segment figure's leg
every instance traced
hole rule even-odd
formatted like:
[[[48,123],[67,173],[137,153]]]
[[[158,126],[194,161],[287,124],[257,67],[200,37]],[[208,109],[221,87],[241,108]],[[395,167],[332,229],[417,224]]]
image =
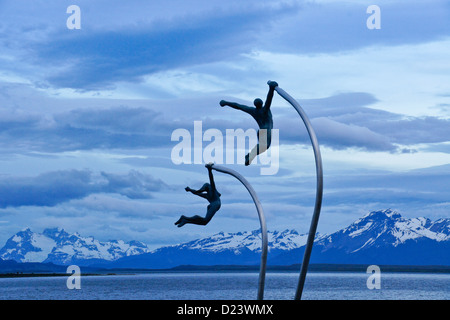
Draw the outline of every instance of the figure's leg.
[[[175,225],[179,225],[180,223],[186,219],[187,218],[183,215],[181,215],[181,216],[175,223]]]
[[[251,163],[257,155],[258,153],[259,148],[259,144],[257,144],[245,157],[245,165],[247,166],[251,164]]]
[[[256,156],[266,151],[270,145],[271,139],[270,131],[266,129],[260,129],[262,130],[258,130],[258,139],[259,143],[246,155],[245,160],[245,164],[246,166],[250,165]]]
[[[211,220],[198,215],[194,215],[196,216],[188,217],[182,216],[175,224],[179,228],[187,224],[205,225]]]
[[[219,209],[220,207],[220,203],[214,203],[209,205],[208,204],[206,216],[204,217],[197,215],[190,217],[181,216],[180,220],[175,223],[178,227],[182,227],[186,224],[207,225],[212,218]]]

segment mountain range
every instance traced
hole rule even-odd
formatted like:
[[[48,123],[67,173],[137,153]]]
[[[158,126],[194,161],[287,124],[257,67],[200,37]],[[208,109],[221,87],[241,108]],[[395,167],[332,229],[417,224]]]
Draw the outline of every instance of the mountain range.
[[[0,259],[21,262],[37,262],[61,265],[77,264],[81,266],[112,268],[166,269],[184,265],[208,266],[213,265],[260,265],[261,235],[259,230],[234,233],[220,233],[204,238],[176,245],[162,247],[152,251],[143,243],[136,241],[126,242],[119,240],[100,242],[91,237],[83,237],[78,234],[70,234],[61,229],[47,229],[41,234],[25,229],[12,236],[0,251]],[[440,219],[435,221],[425,218],[408,219],[401,216],[398,212],[388,209],[368,213],[345,228],[328,235],[317,234],[312,252],[311,263],[346,264],[411,265],[431,265],[450,266],[450,219]],[[269,231],[269,243],[268,266],[300,264],[308,234],[300,234],[294,230]]]
[[[101,242],[91,237],[83,237],[77,233],[71,234],[60,228],[52,228],[46,229],[41,233],[36,233],[27,228],[17,233],[7,240],[5,246],[0,249],[0,259],[5,260],[13,260],[17,262],[29,262],[52,263],[58,265],[68,265],[72,264],[85,265],[101,261],[113,261],[126,256],[146,253],[150,251],[144,243],[136,241],[126,242],[119,240],[114,240],[106,242]]]

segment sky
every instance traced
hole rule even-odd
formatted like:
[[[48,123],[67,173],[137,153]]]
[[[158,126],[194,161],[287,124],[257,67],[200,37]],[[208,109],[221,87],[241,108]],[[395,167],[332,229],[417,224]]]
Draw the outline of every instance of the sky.
[[[0,0],[0,246],[15,233],[27,227],[38,233],[49,227],[58,227],[103,241],[114,239],[143,241],[151,248],[188,241],[220,232],[252,231],[260,228],[255,207],[246,189],[233,177],[215,172],[215,179],[223,206],[207,226],[187,225],[179,229],[173,224],[182,215],[205,215],[208,202],[184,191],[184,187],[200,188],[208,179],[204,159],[194,162],[193,153],[204,151],[213,140],[204,136],[201,150],[194,145],[196,121],[202,125],[201,135],[207,132],[225,135],[228,129],[257,130],[256,122],[247,114],[218,104],[223,99],[249,105],[258,97],[264,100],[268,91],[267,80],[273,80],[300,103],[310,120],[319,140],[324,170],[324,194],[318,233],[333,233],[371,211],[392,208],[406,217],[450,218],[450,29],[450,1],[421,1],[324,1],[255,1],[176,0],[166,1]],[[271,108],[279,138],[270,155],[278,157],[276,174],[261,174],[264,163],[258,159],[248,167],[239,159],[223,164],[244,176],[254,188],[263,206],[268,230],[294,229],[301,233],[308,232],[314,206],[316,182],[314,156],[304,124],[293,108],[276,93]],[[191,134],[191,163],[174,164],[173,150],[181,140],[173,140],[173,134],[178,128]],[[368,20],[378,19],[380,29],[368,28]],[[366,10],[371,4],[380,7],[379,16]],[[238,151],[236,146],[224,146],[223,152]],[[67,8],[75,4],[79,9],[79,16]],[[79,22],[80,28],[69,28],[75,21]]]

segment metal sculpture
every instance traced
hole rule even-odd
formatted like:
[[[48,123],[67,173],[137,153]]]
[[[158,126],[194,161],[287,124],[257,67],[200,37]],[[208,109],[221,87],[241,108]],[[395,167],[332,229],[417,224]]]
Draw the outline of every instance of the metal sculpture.
[[[301,299],[304,285],[320,214],[323,194],[323,173],[322,162],[319,145],[316,135],[306,114],[296,100],[278,86],[278,82],[268,81],[269,91],[264,106],[261,99],[254,99],[255,108],[242,105],[232,102],[221,100],[220,103],[221,107],[228,106],[243,111],[251,115],[256,121],[260,129],[258,131],[258,143],[246,156],[244,165],[248,166],[256,156],[264,152],[270,147],[271,139],[271,131],[273,127],[272,115],[270,109],[273,97],[275,91],[283,98],[293,106],[303,121],[305,125],[311,141],[315,157],[317,184],[315,205],[301,267],[297,289],[295,295],[295,300]],[[186,187],[185,190],[208,200],[210,203],[205,217],[198,216],[188,217],[182,215],[175,225],[181,227],[188,223],[202,225],[206,225],[220,208],[221,204],[220,199],[221,194],[217,190],[215,186],[212,170],[231,175],[240,181],[246,188],[250,194],[255,204],[258,214],[261,227],[261,238],[262,242],[261,251],[261,260],[258,287],[257,299],[262,301],[264,294],[265,279],[268,248],[268,239],[266,223],[264,213],[260,202],[253,188],[244,177],[235,171],[227,168],[209,163],[206,167],[209,173],[210,183],[205,183],[200,189],[196,190]]]
[[[315,205],[312,218],[302,263],[300,273],[298,284],[295,296],[295,300],[300,300],[302,295],[304,285],[315,236],[319,219],[321,208],[323,193],[323,170],[320,149],[316,135],[306,114],[297,101],[282,89],[277,86],[275,89],[277,93],[292,105],[298,113],[306,126],[313,148],[315,159],[317,183],[316,184],[316,196]]]
[[[261,229],[261,238],[262,242],[261,249],[261,258],[257,297],[258,300],[262,300],[264,295],[265,279],[267,259],[268,249],[268,238],[265,217],[262,206],[254,190],[248,181],[241,175],[237,172],[228,168],[221,166],[216,165],[212,165],[212,169],[233,176],[243,184],[250,194],[253,200],[256,207],[259,218]]]
[[[273,125],[272,114],[270,110],[275,88],[279,85],[273,81],[268,81],[269,89],[265,103],[257,97],[254,101],[255,108],[233,102],[222,100],[219,103],[221,107],[228,106],[247,113],[253,117],[259,126],[258,135],[258,143],[245,157],[245,164],[246,166],[250,165],[254,158],[258,155],[266,151],[270,147],[271,141],[271,132]]]
[[[185,188],[186,192],[191,192],[196,195],[206,199],[210,203],[207,207],[207,212],[205,218],[198,215],[191,217],[187,217],[183,215],[180,218],[175,224],[177,227],[181,227],[188,223],[192,224],[203,225],[207,225],[214,215],[220,209],[221,205],[220,197],[221,195],[217,190],[215,185],[214,178],[212,172],[212,164],[207,164],[206,167],[208,170],[210,183],[205,183],[200,189],[196,190],[192,189],[188,187]]]

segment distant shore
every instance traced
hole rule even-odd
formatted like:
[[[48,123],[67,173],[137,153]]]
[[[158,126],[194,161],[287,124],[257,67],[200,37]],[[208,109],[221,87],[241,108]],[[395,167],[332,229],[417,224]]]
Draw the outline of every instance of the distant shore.
[[[67,277],[71,275],[72,274],[66,273],[0,273],[0,278],[19,278],[40,277]],[[82,273],[82,276],[96,276],[111,275],[115,275],[115,273]]]
[[[145,273],[158,273],[215,272],[259,272],[259,265],[248,266],[244,265],[219,265],[209,266],[187,265],[183,265],[168,269],[134,269],[130,268],[118,269],[105,269],[93,270],[91,267],[85,274],[81,266],[82,276],[128,275]],[[410,266],[388,265],[379,265],[382,272],[415,273],[435,273],[450,274],[450,266]],[[310,264],[308,272],[366,272],[368,265],[334,264]],[[71,275],[70,273],[37,271],[38,272],[24,271],[18,272],[10,272],[0,273],[0,278],[15,278],[38,277],[67,277]],[[300,268],[300,264],[285,266],[267,266],[267,273],[276,272],[299,272]]]
[[[229,265],[203,266],[187,265],[180,266],[165,270],[159,270],[162,271],[182,272],[197,271],[201,271],[205,272],[210,271],[214,272],[223,271],[234,271],[238,272],[247,271],[259,271],[259,266]],[[450,273],[450,266],[418,266],[396,265],[379,265],[380,269],[385,272],[417,273]],[[310,264],[308,270],[310,272],[366,272],[368,265],[350,264]],[[298,264],[286,266],[267,266],[267,272],[299,272],[302,265]]]

